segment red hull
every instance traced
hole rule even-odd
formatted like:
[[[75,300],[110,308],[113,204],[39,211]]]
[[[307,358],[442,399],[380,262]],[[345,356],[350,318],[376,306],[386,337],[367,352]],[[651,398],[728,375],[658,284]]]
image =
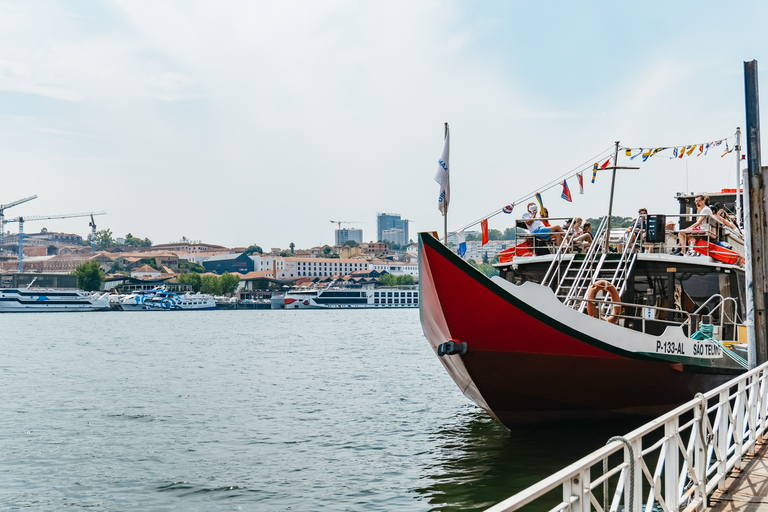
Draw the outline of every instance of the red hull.
[[[428,234],[420,234],[420,257],[421,319],[425,335],[435,351],[440,344],[452,339],[467,343],[468,353],[442,356],[440,360],[464,394],[507,426],[565,419],[595,419],[613,416],[636,415],[658,415],[692,398],[696,392],[709,390],[731,379],[738,372],[690,367],[616,349],[555,320],[517,298],[473,268]]]

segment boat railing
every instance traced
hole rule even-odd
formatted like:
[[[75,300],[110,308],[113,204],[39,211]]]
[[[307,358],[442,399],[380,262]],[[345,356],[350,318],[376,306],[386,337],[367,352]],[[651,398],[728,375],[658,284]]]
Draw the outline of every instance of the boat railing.
[[[561,264],[566,254],[569,254],[572,244],[572,237],[574,233],[573,226],[575,222],[571,221],[568,226],[568,228],[563,235],[561,242],[558,246],[557,250],[550,266],[542,281],[543,286],[550,286],[556,275],[557,277],[557,282],[561,282]],[[559,218],[551,218],[551,220],[562,220]]]
[[[581,295],[586,287],[586,283],[592,284],[594,273],[595,263],[600,253],[599,248],[600,244],[597,242],[606,228],[607,222],[607,216],[602,218],[595,235],[579,268],[569,287],[563,303],[576,309],[577,296]],[[562,281],[556,291],[556,295],[563,286]]]
[[[745,455],[754,453],[758,441],[768,432],[768,362],[706,393],[697,395],[690,401],[625,435],[610,438],[605,446],[536,484],[489,508],[486,512],[512,512],[534,502],[541,508],[552,512],[583,511],[623,512],[701,510],[707,505],[707,497],[717,489],[724,489],[727,476],[735,468],[741,467]],[[552,493],[559,491],[562,498],[553,508],[550,504]]]
[[[709,244],[718,242],[719,238],[712,230],[691,232],[684,229],[667,229],[668,223],[664,228],[666,242],[649,242],[645,239],[647,222],[643,222],[643,229],[633,229],[634,223],[628,227],[612,229],[611,236],[606,237],[603,229],[596,230],[590,247],[595,247],[597,253],[607,253],[618,252],[630,254],[640,252],[670,254],[674,248],[678,248],[678,234],[683,232],[690,237],[706,240],[708,243],[703,250],[705,256],[709,256],[712,249]],[[561,246],[557,250],[555,259],[562,261],[565,255],[574,252],[572,245]],[[666,219],[683,219],[691,217],[703,217],[703,214],[684,213],[664,215]],[[535,235],[521,230],[515,234],[515,246],[522,242],[521,238],[529,241]],[[716,216],[710,216],[710,226],[723,225]],[[547,218],[551,220],[560,220],[569,218]],[[644,215],[640,217],[652,217],[655,215]],[[518,219],[519,223],[529,219]],[[688,248],[681,248],[684,253]],[[536,254],[532,249],[531,253]],[[605,215],[602,220],[606,220]]]
[[[642,315],[631,315],[624,312],[612,316],[620,319],[641,320],[641,332],[646,333],[646,322],[663,323],[674,325],[685,325],[690,323],[691,314],[685,311],[657,306],[615,301],[607,299],[594,299],[580,298],[575,300],[579,302],[596,304],[602,314],[613,306],[619,306],[623,308],[637,308],[683,316],[686,320],[671,320],[659,318],[649,318]]]
[[[623,302],[616,302],[606,299],[595,299],[579,298],[576,302],[591,303],[596,304],[601,315],[606,315],[610,308],[615,305],[624,308],[634,308],[643,310],[643,314],[639,315],[627,314],[624,310],[620,313],[613,316],[619,319],[641,321],[641,332],[646,333],[646,323],[651,321],[655,324],[664,323],[673,325],[688,326],[689,331],[699,326],[694,325],[693,319],[699,316],[699,312],[706,303],[698,308],[696,312],[692,313],[681,310],[651,305]],[[737,301],[730,297],[724,298],[720,296],[722,300],[707,314],[714,315],[720,309],[717,333],[719,337],[718,341],[730,344],[738,341],[738,328],[740,324],[737,310]],[[680,320],[672,320],[661,318],[656,314],[652,317],[646,316],[645,312],[655,312],[684,317]],[[725,309],[724,304],[732,304],[734,315],[730,316]],[[732,339],[725,339],[726,331],[725,326],[731,326]],[[689,337],[694,333],[688,332]]]
[[[727,325],[731,325],[733,338],[729,340],[721,339],[721,341],[729,343],[738,341],[738,326],[741,325],[738,309],[738,304],[735,298],[731,297],[724,297],[720,294],[715,294],[697,308],[686,323],[690,323],[693,319],[702,315],[702,310],[707,312],[703,314],[711,315],[713,317],[718,316],[719,333],[722,339],[725,333],[724,328]],[[720,301],[714,308],[705,310],[704,308],[714,299],[719,299]],[[732,315],[728,313],[726,305],[732,304]]]

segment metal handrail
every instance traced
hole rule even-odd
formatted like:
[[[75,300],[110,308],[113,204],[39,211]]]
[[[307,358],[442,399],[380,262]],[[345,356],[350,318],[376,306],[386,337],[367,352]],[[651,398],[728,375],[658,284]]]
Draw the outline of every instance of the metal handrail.
[[[623,302],[607,300],[607,299],[597,299],[578,298],[580,299],[573,299],[578,302],[587,302],[598,303],[602,306],[606,306],[610,307],[616,305],[623,307],[642,308],[646,308],[665,312],[669,312],[685,316],[687,320],[679,322],[657,319],[645,319],[646,320],[650,320],[680,325],[684,325],[690,322],[690,316],[691,314],[685,311],[657,306]],[[618,317],[644,319],[643,317],[638,317],[631,315],[613,315]]]
[[[654,510],[674,511],[703,509],[710,494],[719,488],[724,488],[727,475],[733,468],[741,466],[743,456],[754,451],[756,443],[768,430],[768,362],[714,389],[703,394],[617,440],[613,439],[608,444],[540,482],[489,508],[486,512],[512,512],[560,488],[563,500],[551,511],[579,511],[602,510],[606,512]],[[622,460],[610,464],[610,456],[623,453]],[[600,492],[606,500],[608,507],[600,508]]]
[[[569,238],[572,232],[574,223],[572,221],[569,225],[568,229],[564,234],[561,242],[549,268],[542,281],[542,286],[549,286],[555,275],[555,268],[557,269],[557,273],[559,276],[560,266],[563,259],[563,255],[567,252],[563,249],[570,247],[571,241]]]
[[[577,290],[581,288],[583,283],[587,277],[586,274],[586,269],[591,268],[598,253],[597,249],[600,244],[597,242],[601,237],[607,222],[607,217],[603,217],[594,237],[593,238],[593,242],[590,246],[580,267],[563,302],[566,305],[571,305],[574,299],[574,296]]]

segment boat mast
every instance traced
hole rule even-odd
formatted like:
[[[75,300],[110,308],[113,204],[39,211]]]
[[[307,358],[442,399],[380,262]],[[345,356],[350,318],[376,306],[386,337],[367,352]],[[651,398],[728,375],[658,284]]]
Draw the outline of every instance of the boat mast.
[[[608,217],[607,221],[606,230],[606,234],[604,248],[605,253],[610,251],[608,246],[610,238],[611,222],[612,210],[614,195],[615,183],[616,177],[617,161],[619,149],[619,141],[615,141],[615,152],[613,165],[612,172],[612,179],[609,203]]]

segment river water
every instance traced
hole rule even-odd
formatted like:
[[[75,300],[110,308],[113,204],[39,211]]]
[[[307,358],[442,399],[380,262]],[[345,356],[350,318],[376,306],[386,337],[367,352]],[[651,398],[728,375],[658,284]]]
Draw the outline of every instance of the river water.
[[[423,338],[417,310],[277,311],[251,311],[7,314],[0,316],[0,509],[56,510],[86,508],[92,510],[425,511],[482,510],[549,475],[637,425],[558,425],[542,429],[509,432],[461,395]]]

